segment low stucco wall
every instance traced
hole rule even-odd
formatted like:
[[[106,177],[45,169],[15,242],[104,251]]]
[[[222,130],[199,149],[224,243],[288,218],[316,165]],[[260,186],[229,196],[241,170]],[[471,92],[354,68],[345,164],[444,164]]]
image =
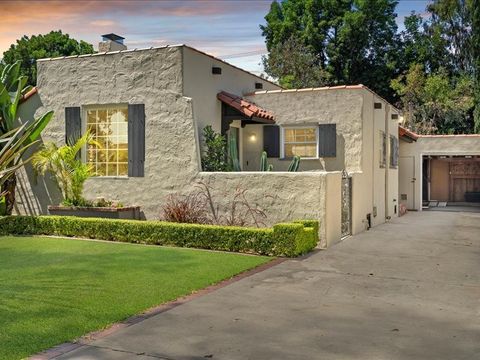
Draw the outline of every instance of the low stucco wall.
[[[319,234],[321,247],[326,247],[340,240],[340,230],[341,214],[340,209],[341,173],[325,172],[295,173],[287,172],[200,172],[197,178],[212,188],[212,197],[223,206],[232,198],[236,188],[247,190],[246,197],[251,204],[255,204],[266,212],[267,218],[264,222],[267,227],[280,222],[291,221],[297,219],[312,219],[319,220],[320,224]]]

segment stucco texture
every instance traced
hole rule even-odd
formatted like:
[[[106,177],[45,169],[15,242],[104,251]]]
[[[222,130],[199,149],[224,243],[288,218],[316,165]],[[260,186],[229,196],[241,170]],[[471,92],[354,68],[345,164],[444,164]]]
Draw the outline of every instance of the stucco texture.
[[[145,104],[146,128],[146,144],[145,177],[95,177],[86,181],[84,193],[86,198],[102,197],[132,205],[141,205],[145,217],[150,218],[158,217],[163,194],[179,190],[191,183],[200,168],[197,151],[191,100],[182,96],[182,67],[181,48],[167,48],[163,49],[101,56],[91,56],[38,62],[38,70],[39,107],[36,114],[49,110],[55,110],[55,116],[43,133],[42,141],[53,141],[62,145],[65,140],[65,107],[111,104]],[[47,192],[36,188],[47,188],[43,180],[39,179],[38,183],[21,184],[20,190],[33,186],[32,193],[43,194]],[[18,203],[18,212],[25,212],[32,208],[31,204]],[[49,202],[49,197],[38,201]],[[39,206],[43,213],[46,206]],[[31,198],[20,194],[26,199]]]
[[[350,172],[361,171],[362,161],[362,113],[363,101],[362,92],[357,90],[307,90],[301,90],[261,93],[249,96],[247,98],[262,107],[274,113],[276,124],[281,125],[301,125],[336,124],[337,128],[337,157],[302,161],[300,167],[302,171],[313,170],[340,171],[344,169]],[[243,129],[249,136],[254,135],[256,139],[254,144],[243,144],[246,151],[243,161],[249,170],[250,168],[246,161],[252,164],[253,169],[257,169],[263,141],[262,127],[248,125]],[[268,161],[273,164],[274,169],[285,171],[290,162],[273,158]],[[249,146],[254,150],[249,151]]]

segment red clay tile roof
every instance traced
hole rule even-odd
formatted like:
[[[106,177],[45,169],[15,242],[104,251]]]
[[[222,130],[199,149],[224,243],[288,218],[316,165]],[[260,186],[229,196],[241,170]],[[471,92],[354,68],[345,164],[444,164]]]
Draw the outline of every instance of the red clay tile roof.
[[[414,141],[418,141],[417,140],[419,137],[419,135],[415,133],[400,125],[399,126],[399,135],[400,137],[404,136],[409,138]]]
[[[20,103],[22,103],[26,101],[31,97],[37,93],[38,91],[36,87],[33,87],[31,90],[21,96]]]
[[[264,119],[271,123],[275,123],[274,118],[274,114],[271,112],[261,108],[251,102],[246,100],[239,96],[223,91],[217,94],[217,99],[241,112],[244,115],[249,118],[255,117]]]

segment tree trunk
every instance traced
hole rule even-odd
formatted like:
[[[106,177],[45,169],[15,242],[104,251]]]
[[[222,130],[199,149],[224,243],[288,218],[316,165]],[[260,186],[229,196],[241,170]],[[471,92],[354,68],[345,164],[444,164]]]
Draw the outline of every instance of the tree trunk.
[[[15,200],[15,190],[17,182],[16,174],[12,174],[3,184],[2,186],[2,190],[0,192],[1,193],[5,192],[6,210],[6,215],[11,215],[13,211]]]

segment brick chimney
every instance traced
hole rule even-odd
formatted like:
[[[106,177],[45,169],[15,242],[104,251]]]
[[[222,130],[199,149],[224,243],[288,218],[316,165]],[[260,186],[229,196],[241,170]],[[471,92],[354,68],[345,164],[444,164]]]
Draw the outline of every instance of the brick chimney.
[[[98,48],[98,52],[108,52],[113,51],[126,50],[127,48],[124,44],[123,42],[124,38],[120,36],[113,33],[108,34],[102,35],[102,40],[99,44]]]

